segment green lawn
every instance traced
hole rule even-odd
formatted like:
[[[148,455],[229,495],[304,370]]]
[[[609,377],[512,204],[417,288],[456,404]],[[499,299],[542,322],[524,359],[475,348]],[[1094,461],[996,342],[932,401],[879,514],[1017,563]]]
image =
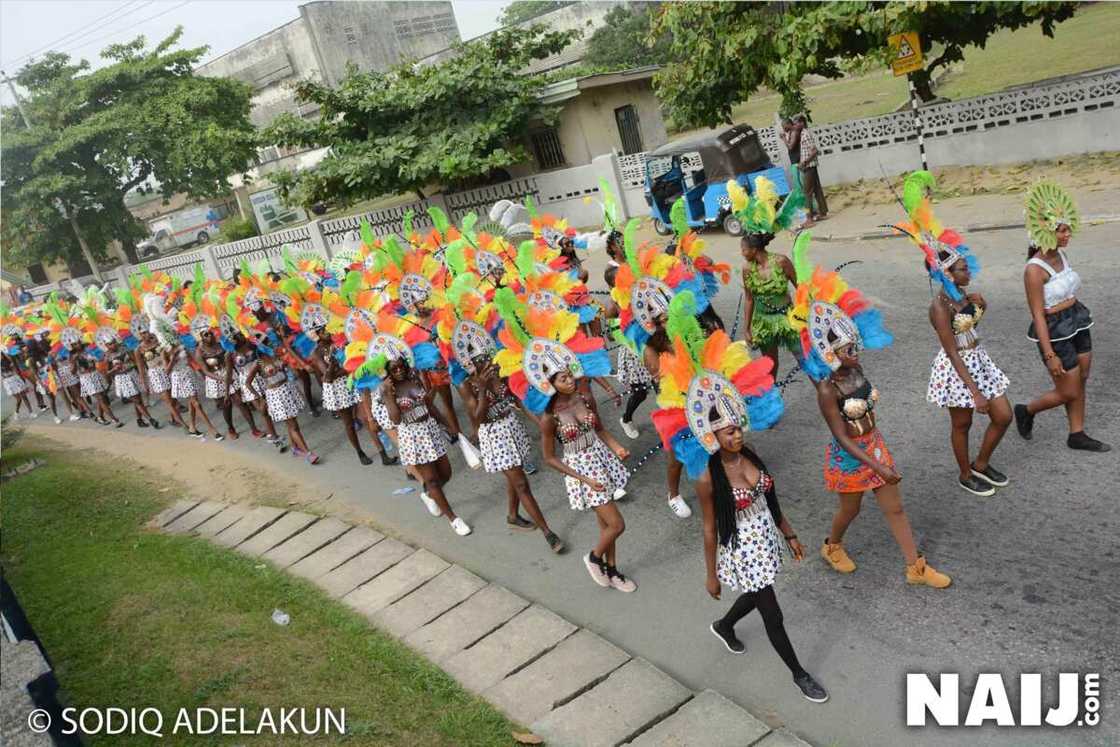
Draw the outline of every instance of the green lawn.
[[[163,711],[168,729],[178,707],[246,707],[254,720],[262,707],[345,707],[349,732],[346,745],[511,745],[511,724],[489,705],[465,692],[447,675],[310,584],[204,540],[156,534],[143,527],[178,491],[159,494],[159,487],[173,484],[164,475],[128,472],[87,452],[62,451],[29,436],[12,446],[11,432],[5,432],[4,470],[37,456],[48,464],[4,483],[2,505],[3,546],[0,555],[5,573],[51,657],[67,703],[76,706],[156,707]],[[280,627],[269,618],[275,607],[290,613],[291,625]],[[171,738],[174,744],[217,744],[215,737]],[[91,740],[92,744],[122,744],[130,741],[117,736]],[[308,738],[306,743],[331,744],[338,738]],[[251,743],[273,743],[266,736]]]
[[[1105,3],[1082,8],[1073,18],[1056,26],[1053,39],[1042,36],[1038,24],[1015,31],[1003,31],[991,36],[985,48],[966,47],[964,62],[956,64],[939,85],[937,92],[951,99],[972,97],[1039,80],[1120,64],[1120,3]],[[815,124],[824,124],[881,115],[893,111],[908,100],[907,80],[885,71],[806,87]],[[781,98],[771,93],[762,93],[732,109],[734,122],[747,122],[759,128],[772,124]]]

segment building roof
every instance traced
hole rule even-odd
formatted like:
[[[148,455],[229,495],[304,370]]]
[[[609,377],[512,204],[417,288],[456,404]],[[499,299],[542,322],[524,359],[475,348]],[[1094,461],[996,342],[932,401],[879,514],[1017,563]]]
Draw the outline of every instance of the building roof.
[[[575,97],[585,90],[652,78],[660,66],[652,65],[643,67],[612,72],[587,75],[554,82],[544,86],[538,96],[543,103],[548,104],[558,103]]]

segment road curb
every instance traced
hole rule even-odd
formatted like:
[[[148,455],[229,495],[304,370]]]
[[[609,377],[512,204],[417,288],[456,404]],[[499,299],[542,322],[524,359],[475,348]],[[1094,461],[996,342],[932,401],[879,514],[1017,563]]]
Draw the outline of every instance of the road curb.
[[[862,241],[899,238],[900,234],[887,231],[880,231],[846,235],[820,234],[814,230],[812,240],[826,242],[843,242]],[[965,226],[961,230],[966,233],[1018,229],[1024,228],[1025,224],[1021,222],[1013,223],[984,223]],[[1120,214],[1106,214],[1095,216],[1087,216],[1082,219],[1082,226],[1099,225],[1120,222]]]

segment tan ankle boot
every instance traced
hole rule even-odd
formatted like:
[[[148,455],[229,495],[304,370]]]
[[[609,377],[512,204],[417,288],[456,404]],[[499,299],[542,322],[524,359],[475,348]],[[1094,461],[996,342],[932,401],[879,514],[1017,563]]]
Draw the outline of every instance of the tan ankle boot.
[[[906,566],[906,582],[913,585],[925,585],[939,589],[948,587],[951,583],[951,577],[937,571],[927,564],[924,557],[920,556],[915,564]]]
[[[848,555],[840,543],[831,543],[826,540],[821,550],[821,555],[832,568],[838,572],[843,573],[851,573],[856,569],[856,565]]]

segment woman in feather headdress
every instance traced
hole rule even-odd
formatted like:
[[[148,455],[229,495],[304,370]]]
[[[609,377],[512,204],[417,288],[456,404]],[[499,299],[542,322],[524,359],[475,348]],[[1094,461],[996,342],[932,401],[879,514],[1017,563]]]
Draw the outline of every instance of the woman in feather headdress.
[[[727,183],[732,209],[744,227],[744,234],[741,240],[741,252],[745,262],[742,269],[744,297],[744,322],[743,339],[773,361],[775,377],[779,368],[778,347],[785,347],[797,358],[800,352],[800,340],[786,317],[791,297],[789,288],[797,283],[792,261],[784,255],[768,251],[767,247],[779,230],[792,230],[798,221],[804,198],[796,185],[778,208],[778,193],[773,183],[764,177],[755,180],[754,195],[749,195],[734,179]]]
[[[989,459],[1012,421],[1011,407],[1005,394],[1010,381],[992,360],[979,339],[978,325],[988,306],[980,294],[963,292],[980,269],[978,263],[959,234],[941,226],[934,216],[928,193],[934,182],[929,171],[917,171],[908,176],[904,183],[903,203],[911,222],[895,225],[922,251],[932,290],[938,291],[931,300],[928,316],[942,347],[932,364],[927,394],[927,401],[949,410],[951,419],[951,446],[959,468],[958,483],[962,489],[982,497],[994,495],[996,488],[1008,485],[1008,478],[989,464]],[[969,437],[974,411],[989,415],[990,421],[975,462],[969,459]]]
[[[1099,452],[1108,452],[1111,446],[1089,436],[1085,431],[1086,385],[1092,364],[1092,345],[1090,329],[1093,323],[1089,310],[1077,297],[1081,287],[1080,275],[1071,267],[1064,250],[1079,228],[1079,212],[1072,198],[1061,186],[1049,182],[1040,182],[1030,190],[1026,204],[1026,222],[1032,243],[1024,276],[1027,301],[1031,316],[1028,339],[1036,343],[1041,357],[1054,383],[1054,387],[1025,405],[1015,405],[1014,412],[1018,432],[1026,440],[1032,439],[1034,419],[1038,413],[1061,406],[1066,409],[1069,431],[1067,446],[1072,449]]]
[[[840,505],[821,551],[822,558],[838,573],[851,573],[857,568],[841,544],[846,530],[859,513],[864,492],[873,491],[906,562],[905,575],[907,583],[942,588],[949,586],[952,579],[930,567],[918,552],[897,484],[902,480],[877,424],[875,412],[880,393],[865,376],[858,355],[864,348],[879,349],[890,345],[894,339],[883,327],[881,313],[856,289],[849,286],[837,272],[812,266],[807,254],[810,232],[802,231],[795,242],[792,252],[798,283],[788,315],[791,324],[801,338],[801,367],[816,385],[818,405],[833,437],[825,449],[825,489],[838,494]]]
[[[90,398],[97,412],[96,422],[105,426],[112,424],[119,428],[124,425],[117,417],[113,411],[106,393],[109,387],[108,367],[103,348],[107,340],[115,338],[115,331],[110,318],[90,295],[77,308],[83,331],[82,341],[85,347],[80,348],[77,357],[77,367],[79,378],[81,396]]]
[[[701,324],[708,334],[724,329],[725,325],[715,310],[713,302],[721,286],[729,284],[731,267],[728,263],[716,263],[708,256],[704,254],[705,243],[689,225],[685,201],[682,196],[674,202],[670,212],[670,219],[675,239],[666,247],[666,252],[677,256],[700,278],[704,292],[708,300],[707,307],[700,313],[699,318]]]

